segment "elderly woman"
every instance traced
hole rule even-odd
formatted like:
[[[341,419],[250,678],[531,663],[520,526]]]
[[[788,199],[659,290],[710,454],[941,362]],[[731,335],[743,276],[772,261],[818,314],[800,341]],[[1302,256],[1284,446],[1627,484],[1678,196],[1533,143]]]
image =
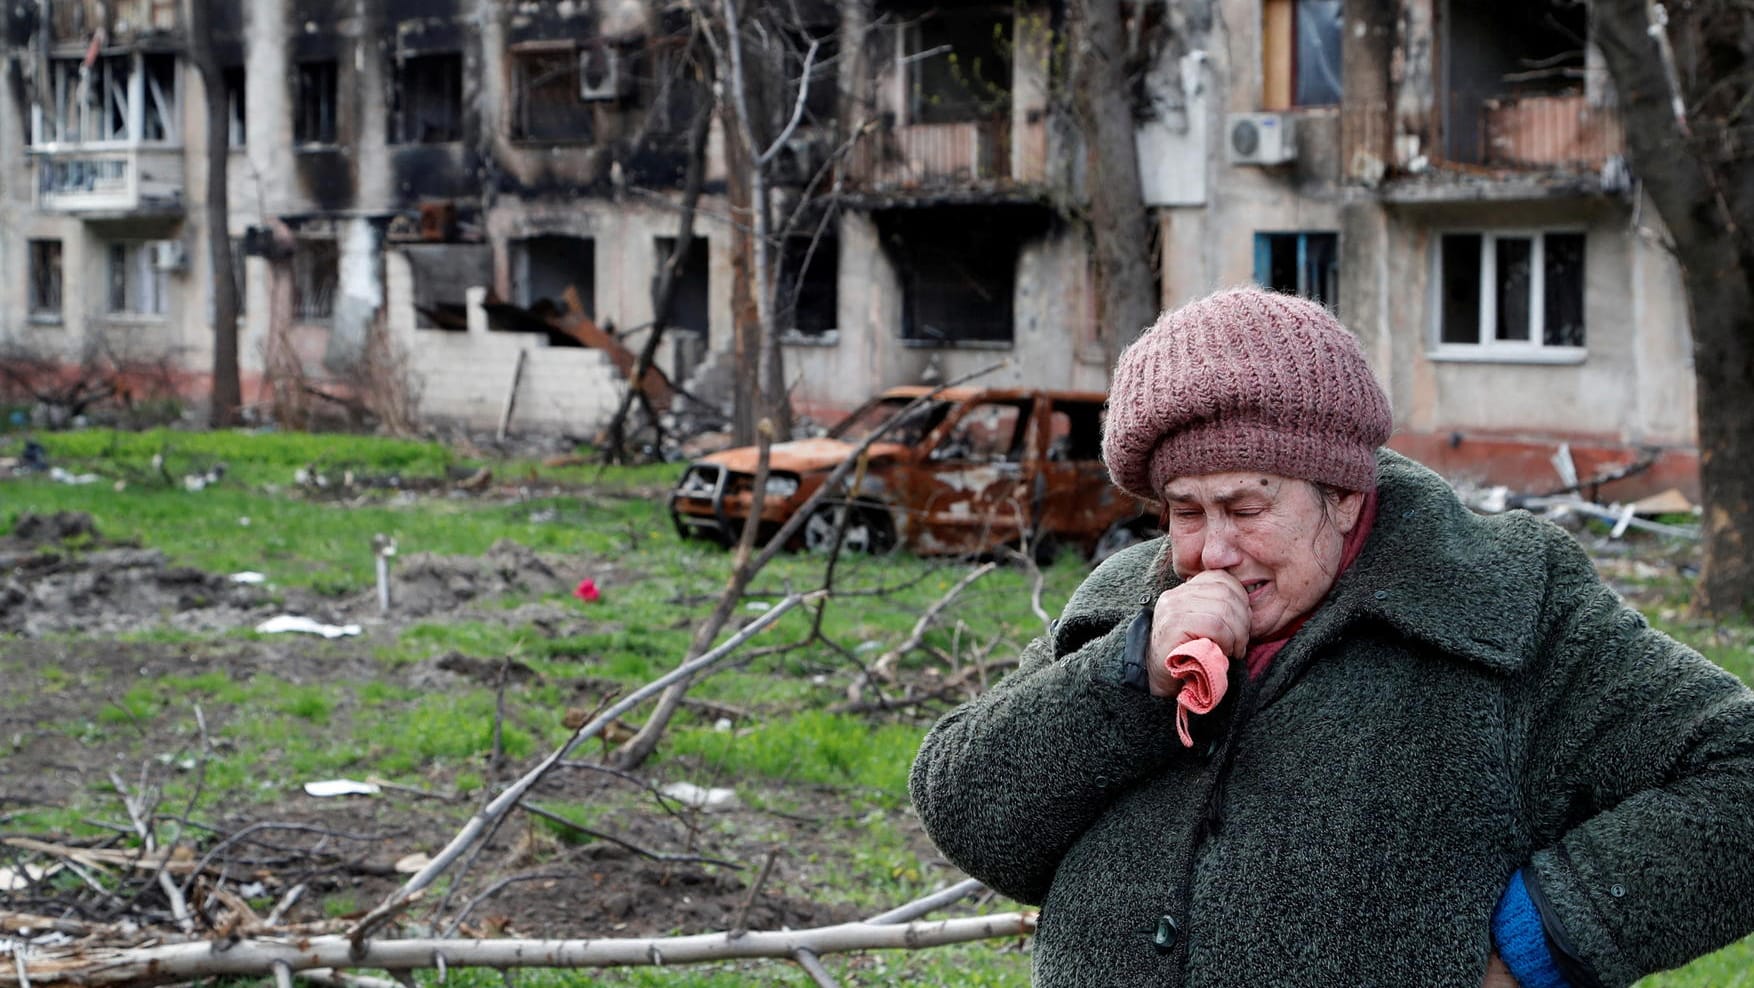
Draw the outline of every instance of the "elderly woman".
[[[1392,430],[1388,403],[1352,336],[1317,304],[1247,288],[1217,294],[1163,316],[1119,360],[1103,444],[1117,485],[1164,506],[1167,536],[1111,557],[1079,587],[1049,636],[1028,646],[1018,669],[983,696],[947,715],[924,740],[909,786],[927,831],[952,862],[1008,896],[1042,906],[1033,957],[1038,986],[1622,986],[1721,946],[1754,929],[1754,694],[1728,674],[1654,629],[1615,596],[1566,532],[1523,513],[1475,517],[1434,473],[1381,447]]]

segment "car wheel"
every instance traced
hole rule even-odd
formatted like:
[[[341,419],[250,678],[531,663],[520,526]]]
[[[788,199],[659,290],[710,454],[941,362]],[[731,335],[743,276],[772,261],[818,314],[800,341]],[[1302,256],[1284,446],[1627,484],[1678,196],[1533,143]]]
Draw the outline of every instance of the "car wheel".
[[[842,551],[866,554],[881,554],[891,551],[895,545],[894,523],[885,509],[871,505],[825,505],[816,508],[804,525],[803,542],[806,549],[813,552],[829,552],[833,547],[836,529],[841,523],[842,514],[849,511],[841,543]]]

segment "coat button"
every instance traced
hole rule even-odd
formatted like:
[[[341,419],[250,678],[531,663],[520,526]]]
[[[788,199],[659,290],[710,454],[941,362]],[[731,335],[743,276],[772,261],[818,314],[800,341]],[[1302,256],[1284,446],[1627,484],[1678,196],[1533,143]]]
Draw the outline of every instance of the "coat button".
[[[1389,592],[1385,590],[1378,590],[1373,593],[1376,600],[1386,600],[1389,596]]]
[[[1616,898],[1624,897],[1627,891],[1624,885],[1619,883],[1614,883],[1609,890],[1610,895]]]
[[[1159,917],[1156,931],[1153,937],[1153,945],[1159,953],[1167,954],[1173,950],[1179,931],[1179,926],[1172,916],[1165,914]]]

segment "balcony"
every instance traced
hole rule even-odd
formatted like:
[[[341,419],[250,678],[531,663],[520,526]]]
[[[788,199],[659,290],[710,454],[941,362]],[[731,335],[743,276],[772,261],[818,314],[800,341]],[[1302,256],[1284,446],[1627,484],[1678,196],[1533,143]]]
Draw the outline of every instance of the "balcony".
[[[112,40],[141,33],[171,31],[178,27],[178,0],[55,0],[48,5],[50,40],[55,45],[87,44],[101,27]]]
[[[1345,105],[1341,117],[1342,160],[1348,182],[1384,187],[1384,196],[1395,201],[1546,198],[1558,195],[1600,195],[1621,191],[1625,183],[1623,126],[1612,107],[1597,106],[1580,92],[1483,97],[1455,94],[1438,103],[1437,120],[1418,114],[1400,117],[1385,103]]]
[[[1021,185],[1040,182],[1044,173],[1044,154],[1026,154],[1023,162],[1015,161],[1011,129],[1006,119],[918,124],[872,130],[855,145],[846,162],[847,181],[858,191],[892,195],[959,196],[1009,192]]]
[[[38,206],[42,211],[78,214],[125,215],[179,213],[184,209],[184,177],[183,150],[179,147],[101,149],[73,148],[64,150],[51,147],[31,150],[37,168]]]

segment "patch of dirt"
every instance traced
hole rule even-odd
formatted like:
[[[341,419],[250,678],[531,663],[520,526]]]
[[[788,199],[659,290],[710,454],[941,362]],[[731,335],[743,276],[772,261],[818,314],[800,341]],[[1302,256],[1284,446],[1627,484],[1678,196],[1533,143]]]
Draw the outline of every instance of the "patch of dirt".
[[[63,633],[112,634],[158,623],[188,631],[213,631],[236,626],[270,603],[265,590],[191,568],[169,565],[161,552],[104,540],[88,514],[63,512],[52,515],[22,514],[10,534],[0,540],[0,633],[36,638]]]

